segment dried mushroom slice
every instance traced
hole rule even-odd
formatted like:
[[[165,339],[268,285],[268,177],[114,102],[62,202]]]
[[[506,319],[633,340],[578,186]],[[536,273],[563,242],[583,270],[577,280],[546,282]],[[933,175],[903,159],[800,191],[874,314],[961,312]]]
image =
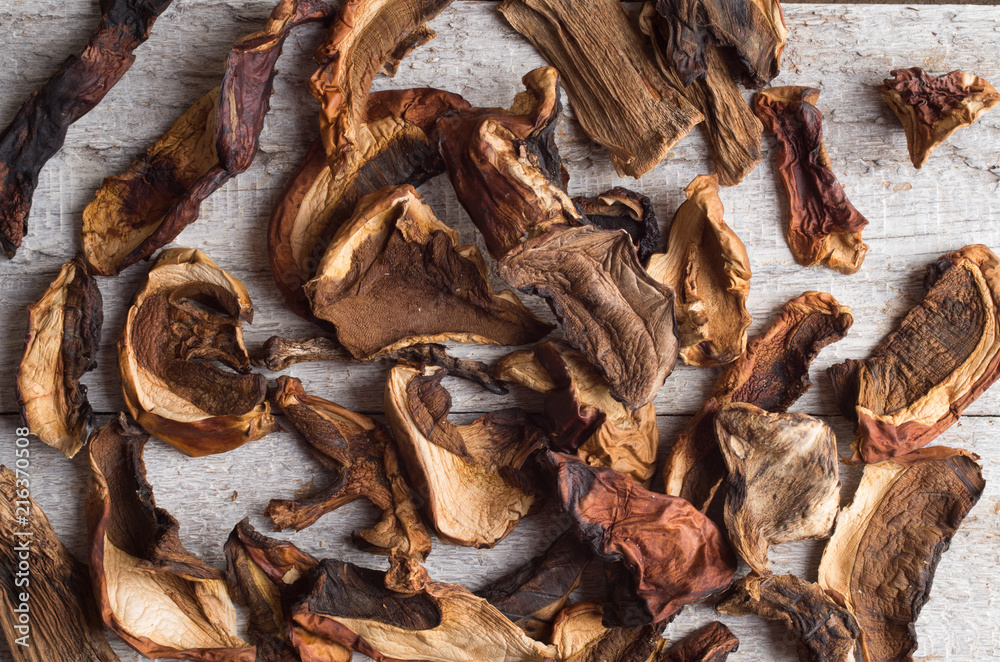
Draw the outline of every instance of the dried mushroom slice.
[[[914,623],[927,600],[938,561],[962,521],[981,496],[985,484],[977,457],[967,452],[938,446],[866,466],[852,504],[841,512],[835,533],[824,551],[819,571],[819,584],[855,616],[862,632],[861,649],[865,662],[911,659],[917,645]]]
[[[294,27],[307,22],[326,19],[333,14],[329,5],[321,0],[279,0],[263,31],[248,35],[233,46],[228,56],[221,85],[200,98],[172,125],[170,129],[121,175],[107,178],[83,213],[82,245],[85,258],[91,271],[102,275],[114,275],[138,261],[149,258],[157,249],[173,241],[186,226],[197,220],[201,203],[228,180],[250,168],[259,148],[258,141],[273,89],[274,67],[284,41]]]
[[[771,574],[768,552],[771,545],[800,540],[822,539],[830,536],[839,508],[840,484],[836,439],[831,428],[821,421],[803,414],[772,414],[752,405],[731,403],[724,406],[715,414],[714,427],[727,470],[725,482],[725,520],[732,544],[753,571],[761,575]]]
[[[737,651],[739,647],[739,640],[726,625],[718,621],[714,621],[695,630],[678,641],[657,658],[656,662],[725,662],[728,658],[729,654]]]
[[[819,89],[789,86],[769,88],[756,94],[754,98],[754,110],[767,129],[775,135],[778,143],[776,163],[789,202],[789,215],[786,228],[786,238],[797,263],[806,266],[822,264],[846,274],[853,274],[860,268],[869,247],[861,239],[861,232],[869,223],[850,202],[832,170],[832,165],[823,143],[822,132],[822,114],[814,104],[818,99]]]
[[[645,266],[651,256],[659,246],[661,239],[661,233],[652,204],[648,197],[623,187],[614,187],[593,198],[575,197],[572,200],[580,209],[590,223],[603,229],[621,229],[627,232],[636,248],[640,262]]]
[[[17,371],[16,389],[22,420],[31,433],[71,458],[84,446],[93,426],[93,413],[86,396],[87,388],[80,383],[81,376],[95,367],[103,320],[102,298],[96,282],[88,273],[82,259],[78,257],[64,264],[58,276],[38,301],[28,307],[28,328],[23,355]]]
[[[447,420],[452,398],[440,383],[447,371],[439,367],[416,367],[401,363],[390,371],[384,395],[385,412],[414,489],[424,498],[423,509],[441,537],[456,544],[480,548],[491,547],[508,535],[522,518],[531,511],[537,500],[537,483],[530,469],[529,460],[543,445],[542,432],[529,423],[525,414],[517,409],[499,410],[478,418],[470,424],[457,426]]]
[[[749,260],[744,244],[723,219],[724,209],[718,195],[719,181],[716,175],[700,175],[685,188],[687,199],[678,209],[671,224],[667,252],[653,255],[646,270],[652,278],[673,288],[676,297],[675,307],[678,329],[679,354],[687,365],[704,366],[730,363],[742,355],[746,347],[748,329],[752,319],[746,307],[751,275]]]
[[[980,77],[956,70],[939,77],[931,76],[918,67],[890,71],[891,79],[886,79],[879,88],[883,98],[902,123],[906,135],[909,154],[915,168],[920,169],[934,149],[960,128],[972,125],[983,113],[1000,104],[1000,93],[988,82]]]
[[[928,290],[923,300],[908,312],[894,332],[884,338],[865,361],[849,360],[829,368],[835,399],[844,415],[856,422],[853,461],[876,462],[923,447],[957,421],[963,411],[1000,376],[1000,260],[983,245],[972,245],[942,257],[929,268],[925,281]]]
[[[588,601],[577,603],[563,610],[556,621],[552,641],[562,662],[606,662],[612,660],[616,662],[658,662],[660,653],[667,642],[662,636],[666,622],[633,627],[605,627],[604,622],[604,605],[599,602]]]
[[[266,399],[267,382],[263,375],[252,373],[240,324],[252,321],[253,308],[245,287],[199,250],[174,248],[162,252],[135,297],[118,343],[119,366],[125,402],[130,413],[143,428],[191,457],[225,452],[277,430]],[[237,372],[218,368],[209,361],[217,361]]]
[[[147,658],[163,657],[208,662],[253,662],[255,649],[237,636],[236,612],[227,591],[224,574],[188,553],[179,540],[179,522],[164,510],[156,507],[141,455],[150,436],[128,423],[121,413],[94,434],[89,445],[91,475],[86,502],[91,578],[103,623]]]

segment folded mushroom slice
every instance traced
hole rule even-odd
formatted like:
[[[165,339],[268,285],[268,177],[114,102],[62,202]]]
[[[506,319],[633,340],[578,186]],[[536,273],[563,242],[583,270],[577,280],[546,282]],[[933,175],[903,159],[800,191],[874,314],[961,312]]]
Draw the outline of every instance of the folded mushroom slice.
[[[751,276],[749,260],[744,244],[723,219],[724,208],[718,195],[719,181],[716,175],[700,175],[685,188],[687,199],[678,209],[671,225],[666,252],[651,256],[647,271],[652,278],[673,288],[676,297],[675,307],[678,329],[679,354],[686,364],[700,366],[727,364],[738,358],[746,349],[747,333],[752,318],[746,308]]]
[[[661,238],[660,228],[651,202],[648,197],[623,187],[614,187],[592,198],[574,197],[572,200],[584,214],[588,222],[603,229],[621,229],[627,232],[636,248],[640,262],[645,266],[651,256],[659,246]]]
[[[119,367],[126,406],[140,426],[191,457],[225,452],[277,430],[266,399],[267,382],[263,375],[252,373],[240,324],[252,321],[253,308],[245,287],[199,250],[174,248],[162,252],[135,297],[118,343]],[[237,372],[229,372],[209,363],[216,360]]]
[[[38,301],[28,307],[28,328],[23,355],[17,371],[16,389],[22,420],[31,433],[71,458],[84,446],[93,426],[93,413],[86,396],[87,388],[80,383],[81,376],[95,367],[103,320],[102,298],[95,279],[89,275],[81,258],[77,257],[64,264],[58,276]]]
[[[630,627],[605,627],[604,622],[604,606],[601,602],[588,601],[574,604],[561,611],[556,621],[552,641],[562,662],[603,662],[611,660],[618,662],[656,662],[667,641],[662,637],[666,622]]]
[[[907,313],[894,332],[885,337],[865,361],[849,360],[829,368],[836,402],[845,416],[856,422],[853,461],[876,462],[923,447],[957,421],[963,411],[1000,377],[1000,260],[984,245],[972,245],[942,257],[929,268],[924,282],[928,290],[923,300]]]
[[[914,623],[927,600],[938,561],[962,521],[981,496],[985,484],[977,457],[965,451],[937,446],[866,466],[852,504],[842,511],[834,534],[825,549],[819,571],[819,584],[856,617],[862,632],[861,649],[865,662],[911,659],[917,645]]]
[[[253,662],[255,649],[237,637],[236,612],[227,591],[224,574],[188,553],[179,540],[179,522],[163,509],[156,508],[142,456],[149,435],[127,422],[121,413],[94,434],[89,444],[91,476],[86,502],[91,578],[103,623],[135,649],[150,659],[163,657],[208,662]]]

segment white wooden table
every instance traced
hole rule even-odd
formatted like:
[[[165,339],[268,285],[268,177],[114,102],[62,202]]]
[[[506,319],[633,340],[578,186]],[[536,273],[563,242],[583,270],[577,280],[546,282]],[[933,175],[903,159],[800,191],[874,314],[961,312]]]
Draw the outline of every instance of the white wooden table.
[[[850,199],[871,223],[863,235],[871,247],[860,273],[850,276],[796,266],[782,236],[783,203],[773,167],[774,141],[765,137],[765,161],[741,185],[721,191],[727,220],[748,246],[753,272],[749,303],[756,333],[784,301],[809,289],[828,291],[854,310],[855,324],[847,339],[824,350],[813,366],[814,388],[792,409],[818,416],[834,427],[845,454],[853,430],[834,408],[824,368],[847,357],[861,358],[920,297],[924,267],[945,252],[979,241],[1000,250],[1000,112],[993,112],[941,145],[920,172],[910,165],[901,128],[874,88],[895,67],[921,66],[937,75],[959,67],[1000,85],[1000,9],[970,6],[784,5],[790,37],[777,83],[818,86],[827,150]],[[229,44],[261,26],[271,7],[271,0],[178,0],[161,16],[132,69],[97,108],[71,128],[64,148],[42,171],[24,244],[13,261],[0,258],[0,462],[11,464],[18,419],[13,383],[26,325],[25,308],[39,297],[65,261],[78,250],[81,213],[104,177],[121,171],[195,100],[218,83]],[[204,203],[200,220],[180,234],[177,245],[200,248],[247,285],[256,308],[255,323],[244,330],[252,347],[272,335],[307,336],[315,330],[285,309],[267,267],[265,232],[269,211],[315,133],[317,107],[304,86],[322,27],[310,24],[287,41],[256,163]],[[1000,413],[1000,387],[983,395],[938,442],[981,454],[988,485],[981,501],[969,515],[940,564],[931,597],[918,623],[918,660],[958,661],[1000,658],[1000,654],[1000,548],[1000,452],[993,415]],[[145,458],[158,503],[180,519],[183,544],[207,562],[223,568],[222,546],[233,525],[247,514],[262,532],[270,528],[262,513],[269,498],[287,498],[325,479],[294,433],[277,433],[224,455],[190,460],[157,440],[148,445]],[[532,46],[507,26],[490,1],[458,1],[431,24],[440,36],[405,59],[395,79],[378,78],[374,88],[434,86],[460,93],[475,105],[508,105],[524,73],[544,63]],[[0,125],[6,125],[29,92],[50,75],[66,55],[83,47],[99,15],[97,0],[4,0],[0,5],[3,69],[0,73]],[[650,197],[662,221],[669,219],[683,198],[682,189],[695,175],[711,171],[705,142],[696,130],[640,182],[618,178],[601,148],[587,142],[565,105],[556,136],[571,176],[570,195],[593,194],[614,185],[630,186]],[[434,578],[476,588],[533,556],[551,539],[552,520],[543,515],[526,520],[494,550],[474,550],[436,543],[426,565]],[[83,453],[72,462],[36,440],[31,446],[34,494],[65,542],[82,558],[86,536],[82,502],[88,473]],[[105,303],[104,337],[97,370],[84,378],[101,421],[122,408],[114,346],[130,299],[148,266],[142,263],[116,278],[99,280]],[[363,413],[380,414],[386,364],[298,364],[287,372],[302,379],[307,390]],[[374,521],[372,507],[356,502],[297,534],[278,534],[316,555],[381,566],[383,559],[353,550],[348,534]],[[678,367],[657,397],[658,418],[665,448],[709,392],[717,371]],[[750,617],[724,617],[742,643],[732,661],[795,660],[794,643],[779,626]],[[539,397],[520,389],[504,399],[449,378],[457,418],[516,404],[538,412]],[[443,176],[420,190],[440,217],[470,242],[480,240]],[[772,552],[775,569],[815,580],[823,542],[781,545]],[[674,639],[716,616],[710,606],[688,607],[666,631]],[[457,355],[493,361],[503,350],[457,345]],[[843,467],[844,499],[849,501],[860,472]],[[114,639],[123,661],[143,658]],[[526,297],[526,303],[548,317],[546,306]]]

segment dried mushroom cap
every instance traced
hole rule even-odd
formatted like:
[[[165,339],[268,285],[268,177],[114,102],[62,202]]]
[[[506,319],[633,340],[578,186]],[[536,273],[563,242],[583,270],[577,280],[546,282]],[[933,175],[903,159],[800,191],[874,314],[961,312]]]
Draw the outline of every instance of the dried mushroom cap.
[[[603,624],[605,607],[599,602],[588,601],[577,603],[563,610],[556,621],[552,641],[562,662],[606,662],[612,660],[616,662],[655,662],[660,659],[658,655],[667,643],[662,634],[666,626],[665,622],[634,627],[607,627]]]
[[[768,552],[771,545],[794,541],[827,538],[830,534],[839,509],[840,484],[836,439],[831,429],[821,421],[803,414],[772,414],[751,405],[731,403],[722,407],[715,415],[714,427],[728,471],[725,484],[725,521],[733,546],[755,573],[762,575],[771,574]]]
[[[603,229],[621,229],[627,232],[636,248],[639,260],[643,265],[647,264],[650,256],[659,247],[661,234],[652,204],[648,197],[623,187],[614,187],[592,198],[574,197],[573,201],[580,209],[590,223]]]
[[[963,411],[1000,376],[1000,260],[984,245],[972,245],[942,257],[930,267],[924,282],[928,290],[923,300],[908,312],[894,332],[884,338],[865,361],[849,360],[829,368],[835,399],[844,415],[856,422],[856,435],[853,443],[854,461],[876,462],[923,447],[957,421]]]
[[[245,287],[199,250],[174,248],[162,252],[135,297],[118,343],[119,366],[125,401],[131,415],[145,429],[191,457],[224,452],[278,430],[265,400],[267,385],[263,375],[252,373],[240,324],[252,321],[253,308]],[[230,372],[208,363],[215,360],[237,372]]]
[[[938,561],[962,521],[981,496],[985,484],[977,457],[967,452],[938,446],[917,451],[908,455],[866,466],[852,504],[842,511],[834,534],[825,549],[819,571],[819,584],[855,615],[862,632],[861,649],[865,662],[911,659],[917,645],[914,623],[927,600]]]
[[[671,224],[667,252],[653,255],[646,270],[652,278],[673,288],[678,329],[679,354],[687,365],[705,366],[730,363],[741,355],[746,348],[747,332],[752,319],[745,306],[750,286],[751,271],[745,246],[723,219],[723,206],[718,194],[718,177],[702,175],[695,178],[685,190],[687,199],[678,209]]]
[[[38,301],[28,307],[28,328],[23,355],[17,371],[16,387],[22,419],[30,432],[71,458],[84,446],[93,426],[93,413],[86,396],[87,388],[80,383],[81,376],[95,367],[103,320],[102,298],[96,282],[87,272],[83,260],[78,257],[64,264],[58,276]]]
[[[879,88],[884,99],[900,120],[905,131],[910,158],[915,168],[920,169],[934,149],[960,128],[971,125],[985,112],[1000,103],[1000,95],[992,85],[981,77],[956,70],[939,77],[931,76],[918,67],[890,71],[891,79],[886,79]]]
[[[102,619],[107,626],[141,654],[153,658],[165,657],[208,662],[253,662],[255,649],[237,636],[236,612],[228,594],[224,574],[188,553],[179,540],[179,522],[164,510],[156,507],[141,454],[150,436],[128,423],[121,413],[94,434],[89,445],[91,474],[86,504],[89,541],[91,579]]]

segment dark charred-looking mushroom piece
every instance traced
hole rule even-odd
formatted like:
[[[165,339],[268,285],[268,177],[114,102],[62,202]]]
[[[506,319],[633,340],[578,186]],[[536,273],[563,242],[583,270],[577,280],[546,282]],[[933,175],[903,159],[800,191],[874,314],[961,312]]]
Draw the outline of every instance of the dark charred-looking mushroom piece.
[[[39,173],[46,163],[63,145],[69,126],[93,109],[126,73],[135,60],[133,51],[147,39],[157,18],[170,4],[172,0],[108,0],[101,3],[102,19],[80,56],[70,56],[50,79],[32,93],[0,136],[0,244],[9,258],[13,257],[28,230],[28,218]]]
[[[562,662],[603,662],[611,660],[618,662],[656,662],[667,641],[662,636],[667,623],[663,622],[633,627],[605,627],[604,622],[604,606],[601,602],[587,601],[569,606],[560,613],[555,624],[552,640]]]
[[[825,148],[822,135],[822,114],[814,104],[818,100],[819,90],[806,87],[789,86],[769,88],[757,93],[754,98],[754,110],[769,132],[774,134],[778,143],[776,165],[788,198],[789,212],[785,235],[796,262],[804,266],[823,264],[842,273],[853,274],[860,268],[868,248],[860,234],[869,222],[850,202],[832,170],[832,164]]]
[[[659,248],[661,233],[652,204],[648,197],[623,187],[614,187],[592,198],[574,196],[573,201],[581,210],[589,223],[603,229],[621,229],[627,232],[636,248],[640,262],[645,266],[653,253]]]
[[[725,662],[728,658],[729,654],[737,651],[739,647],[739,640],[726,625],[718,621],[714,621],[703,626],[686,635],[657,658],[655,662]]]
[[[272,12],[264,30],[247,36],[233,46],[228,56],[222,83],[194,103],[172,126],[169,130],[121,175],[105,179],[94,199],[84,211],[82,241],[84,256],[92,273],[112,275],[149,256],[178,236],[186,226],[197,220],[201,203],[228,180],[250,168],[259,148],[259,139],[273,89],[274,67],[284,42],[292,29],[304,23],[326,19],[332,15],[332,9],[323,0],[281,0]]]
[[[87,388],[79,382],[82,376],[95,367],[103,320],[102,298],[95,279],[89,276],[82,260],[78,257],[64,264],[58,276],[38,301],[28,307],[28,328],[23,355],[17,371],[16,387],[22,419],[30,432],[71,459],[84,445],[93,425],[93,413],[86,396]]]
[[[985,484],[977,457],[965,451],[936,446],[866,466],[852,504],[842,511],[834,534],[824,552],[819,571],[819,584],[856,617],[862,632],[861,649],[865,662],[911,659],[917,645],[914,624],[929,595],[934,574],[942,553],[948,549],[952,537],[963,520],[982,494]]]
[[[94,433],[89,445],[91,474],[86,503],[91,579],[103,623],[144,656],[152,658],[164,657],[207,662],[253,662],[255,649],[237,636],[236,612],[228,593],[224,574],[188,553],[179,539],[179,522],[163,509],[156,508],[142,456],[149,435],[127,422],[122,413]]]
[[[220,268],[200,250],[175,248],[162,252],[135,297],[118,343],[119,367],[126,407],[143,428],[191,457],[225,452],[277,430],[266,399],[267,383],[263,375],[252,373],[240,325],[253,319],[253,307],[242,283]],[[209,361],[219,362],[233,371],[218,368]]]
[[[890,71],[891,79],[886,79],[879,88],[883,98],[902,123],[907,140],[909,155],[915,168],[920,169],[934,149],[959,129],[973,124],[983,113],[1000,104],[1000,93],[988,82],[980,77],[957,70],[938,77],[933,76],[918,67]]]
[[[675,311],[678,327],[679,354],[687,365],[704,366],[726,364],[738,358],[746,349],[747,331],[753,319],[745,307],[752,275],[745,245],[723,219],[724,209],[718,195],[719,181],[716,175],[700,175],[685,188],[687,199],[678,209],[671,224],[666,253],[659,253],[651,257],[647,270],[654,279],[671,287],[675,293]]]
[[[1000,374],[1000,260],[983,245],[972,245],[942,257],[929,268],[924,282],[928,290],[923,300],[907,313],[893,332],[884,338],[865,361],[849,360],[829,368],[836,402],[845,416],[856,422],[853,461],[878,462],[925,446],[958,420],[963,411],[994,383]]]

